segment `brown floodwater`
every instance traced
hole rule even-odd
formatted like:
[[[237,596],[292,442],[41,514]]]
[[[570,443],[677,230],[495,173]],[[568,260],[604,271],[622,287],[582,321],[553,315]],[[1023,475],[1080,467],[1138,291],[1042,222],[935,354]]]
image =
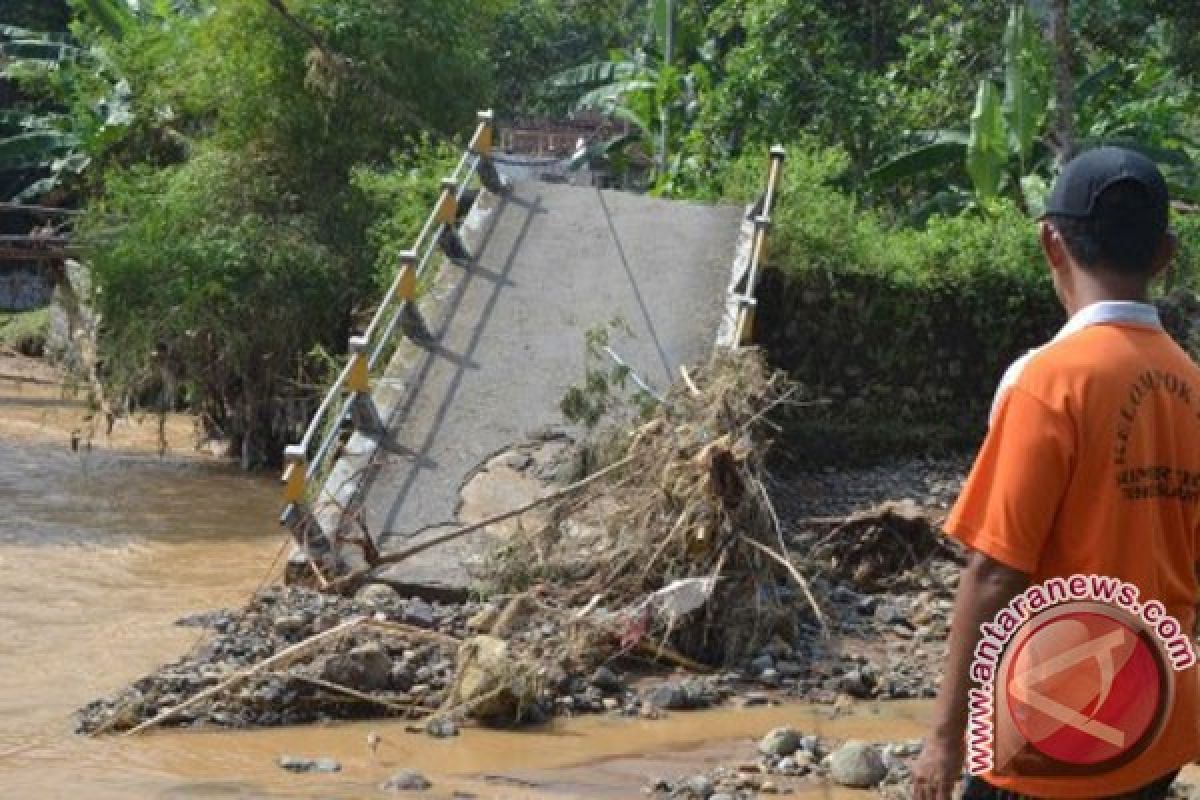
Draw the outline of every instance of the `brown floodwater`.
[[[354,798],[380,796],[377,785],[398,767],[418,767],[449,795],[450,785],[486,797],[636,796],[645,776],[678,773],[736,755],[737,746],[777,724],[798,723],[807,729],[883,738],[917,735],[911,709],[893,709],[883,719],[868,712],[832,723],[788,708],[678,716],[664,721],[572,720],[535,732],[511,733],[468,730],[458,740],[442,741],[404,734],[401,724],[387,722],[251,732],[162,732],[140,737],[85,738],[71,733],[74,709],[179,655],[195,642],[198,631],[173,624],[186,613],[238,604],[260,585],[284,540],[274,521],[278,498],[274,482],[206,464],[163,461],[154,456],[95,450],[77,453],[58,443],[0,442],[0,752],[0,797],[25,798]],[[274,761],[283,753],[337,758],[344,770],[337,775],[295,776],[279,770]],[[371,728],[384,735],[377,759],[369,757],[364,739]]]

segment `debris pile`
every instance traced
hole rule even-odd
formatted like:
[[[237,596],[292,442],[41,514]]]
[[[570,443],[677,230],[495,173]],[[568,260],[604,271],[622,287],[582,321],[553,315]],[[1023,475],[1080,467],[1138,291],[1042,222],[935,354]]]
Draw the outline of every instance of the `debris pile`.
[[[717,354],[707,366],[687,376],[628,438],[622,455],[583,490],[561,500],[541,527],[512,535],[492,556],[482,577],[496,593],[524,592],[526,612],[509,633],[518,635],[550,617],[570,622],[558,655],[570,663],[583,657],[593,665],[636,650],[688,667],[733,664],[778,636],[795,640],[802,624],[823,624],[823,613],[790,555],[764,482],[764,459],[774,430],[768,414],[781,404],[793,402],[798,388],[767,368],[758,353]]]
[[[829,578],[849,584],[859,591],[871,593],[885,591],[893,592],[913,590],[929,566],[939,561],[962,562],[962,551],[953,541],[939,533],[940,518],[931,518],[928,512],[910,501],[890,502],[852,514],[822,537],[811,542],[810,559]]]

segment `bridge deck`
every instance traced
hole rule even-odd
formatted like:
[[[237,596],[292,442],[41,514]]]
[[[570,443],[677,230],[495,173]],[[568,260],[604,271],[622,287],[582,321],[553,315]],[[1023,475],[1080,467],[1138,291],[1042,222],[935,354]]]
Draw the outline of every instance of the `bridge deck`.
[[[442,319],[429,321],[434,338],[417,363],[395,368],[391,378],[412,387],[398,402],[388,422],[390,441],[378,450],[364,494],[365,522],[385,553],[454,526],[462,485],[489,456],[525,440],[530,432],[564,421],[558,404],[569,387],[582,381],[585,365],[585,332],[620,317],[634,334],[614,339],[613,348],[654,387],[666,388],[681,364],[703,359],[714,345],[742,217],[742,209],[678,203],[644,196],[542,183],[520,183],[495,209],[471,267],[445,266],[446,297]],[[477,555],[481,544],[468,538],[454,545],[443,545],[394,569],[389,578],[398,583],[452,591],[467,585],[463,563]]]

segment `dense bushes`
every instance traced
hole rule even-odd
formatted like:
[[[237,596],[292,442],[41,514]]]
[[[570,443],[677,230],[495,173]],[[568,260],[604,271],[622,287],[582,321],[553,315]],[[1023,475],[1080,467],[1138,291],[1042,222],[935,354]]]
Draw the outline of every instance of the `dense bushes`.
[[[298,205],[265,165],[239,154],[206,147],[182,165],[158,170],[138,169],[112,176],[104,203],[95,207],[91,225],[111,215],[127,221],[89,260],[98,286],[95,303],[103,321],[102,358],[109,383],[133,392],[162,384],[178,387],[178,393],[218,431],[241,443],[247,461],[256,462],[270,456],[266,446],[276,444],[297,421],[281,417],[279,399],[299,392],[294,383],[306,377],[306,356],[316,343],[340,353],[348,312],[358,287],[347,261],[321,242],[318,216]]]
[[[1065,321],[1036,242],[1036,223],[1013,208],[1002,206],[987,214],[932,218],[924,229],[888,226],[879,214],[859,208],[854,199],[834,186],[846,163],[839,151],[823,149],[806,142],[790,148],[783,188],[770,237],[769,269],[761,286],[757,336],[775,363],[787,369],[828,405],[805,408],[794,420],[797,452],[805,459],[858,462],[895,452],[933,451],[973,444],[982,436],[994,389],[1005,367],[1025,350],[1042,343]],[[1199,268],[1200,228],[1195,217],[1178,217],[1175,222],[1185,246],[1176,283],[1191,283]],[[731,195],[746,202],[762,189],[762,157],[735,163],[727,177]]]

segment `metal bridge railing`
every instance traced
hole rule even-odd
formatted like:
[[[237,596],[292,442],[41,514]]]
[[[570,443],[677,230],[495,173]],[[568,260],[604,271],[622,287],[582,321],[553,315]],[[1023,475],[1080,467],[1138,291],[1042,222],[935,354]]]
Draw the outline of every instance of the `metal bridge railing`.
[[[299,442],[285,448],[283,477],[285,507],[280,521],[291,528],[306,550],[325,537],[310,524],[312,499],[330,470],[346,420],[351,420],[356,431],[374,435],[382,434],[384,424],[371,397],[372,379],[382,370],[395,347],[397,326],[410,337],[418,338],[426,329],[415,304],[419,285],[426,279],[440,249],[450,260],[465,261],[471,257],[456,228],[459,207],[476,174],[487,189],[498,193],[506,190],[491,160],[495,128],[493,112],[479,112],[477,128],[455,169],[443,182],[438,201],[428,216],[412,248],[400,254],[400,269],[365,330],[349,339],[349,358],[320,403]]]
[[[754,233],[744,290],[736,296],[738,307],[735,341],[738,346],[748,345],[752,342],[756,307],[756,290],[762,267],[766,260],[768,232],[771,226],[771,219],[781,186],[782,169],[786,156],[786,151],[780,144],[771,148],[766,190],[761,200],[761,205],[754,218]]]

